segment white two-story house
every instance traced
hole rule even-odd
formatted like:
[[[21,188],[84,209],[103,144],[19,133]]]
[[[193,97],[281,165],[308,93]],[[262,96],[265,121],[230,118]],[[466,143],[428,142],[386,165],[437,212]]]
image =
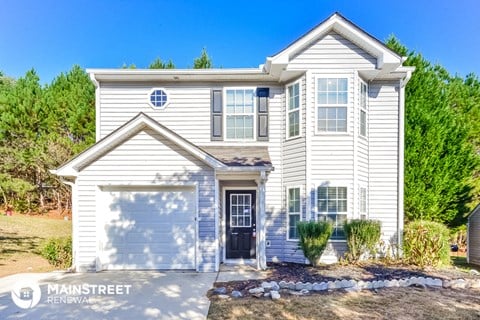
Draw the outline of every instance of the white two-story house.
[[[400,243],[403,226],[403,208],[404,90],[413,69],[402,65],[404,59],[342,16],[336,13],[255,69],[156,70],[94,69],[88,71],[96,87],[96,144],[54,171],[72,186],[73,208],[73,250],[74,266],[77,271],[114,269],[193,269],[199,271],[215,271],[224,262],[252,263],[263,269],[268,261],[307,262],[298,247],[297,222],[310,220],[332,221],[336,229],[322,258],[325,262],[334,261],[347,250],[342,225],[346,219],[360,218],[380,220],[382,225],[382,240],[393,248]]]

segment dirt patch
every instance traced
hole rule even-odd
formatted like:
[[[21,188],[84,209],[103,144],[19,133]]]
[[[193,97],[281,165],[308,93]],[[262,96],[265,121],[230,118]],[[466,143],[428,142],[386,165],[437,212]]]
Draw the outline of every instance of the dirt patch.
[[[36,254],[32,253],[15,253],[8,257],[8,259],[0,259],[0,277],[6,276],[19,273],[38,272],[47,272],[52,271],[57,269],[49,264],[47,260],[40,256]]]
[[[318,294],[300,297],[294,296],[284,296],[279,300],[249,298],[224,300],[214,298],[210,306],[208,319],[264,319],[268,320],[291,319],[315,320],[320,319],[443,319],[480,319],[480,291],[474,290],[429,289],[423,290],[412,288],[396,288],[373,291],[365,291],[353,293],[347,293],[338,291],[327,294]]]

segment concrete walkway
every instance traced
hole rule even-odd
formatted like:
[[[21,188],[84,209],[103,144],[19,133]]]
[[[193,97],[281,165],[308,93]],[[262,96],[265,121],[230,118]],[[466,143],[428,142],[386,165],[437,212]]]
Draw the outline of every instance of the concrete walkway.
[[[65,273],[21,274],[0,278],[0,319],[131,319],[135,320],[146,319],[206,319],[210,303],[206,296],[207,291],[211,288],[217,277],[217,273],[173,272],[139,271],[109,271],[111,272],[67,274]],[[13,302],[11,295],[12,289],[18,290],[20,282],[33,284],[38,283],[41,293],[41,298],[37,305],[29,309],[22,309]],[[90,290],[78,292],[73,290]]]
[[[263,279],[268,277],[270,271],[266,270],[267,271],[257,270],[254,266],[244,265],[237,265],[222,264],[220,267],[220,271],[217,278],[216,282],[222,282],[237,281],[250,280]]]

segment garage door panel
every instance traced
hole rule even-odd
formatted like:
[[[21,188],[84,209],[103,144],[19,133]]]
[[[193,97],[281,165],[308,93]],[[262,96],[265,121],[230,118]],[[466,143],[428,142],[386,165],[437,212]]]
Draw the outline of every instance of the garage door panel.
[[[184,189],[138,190],[121,188],[117,190],[103,190],[101,197],[103,208],[98,213],[104,217],[104,231],[101,258],[102,268],[111,269],[195,269],[195,218],[196,214],[195,193],[193,189]]]

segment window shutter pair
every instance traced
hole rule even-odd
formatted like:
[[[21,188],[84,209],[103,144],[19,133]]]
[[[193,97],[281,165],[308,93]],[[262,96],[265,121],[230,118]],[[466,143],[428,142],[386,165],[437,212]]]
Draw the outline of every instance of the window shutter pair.
[[[211,141],[224,141],[223,132],[223,101],[222,96],[223,92],[222,89],[213,89],[211,95]],[[256,92],[257,106],[256,114],[257,120],[257,141],[268,141],[268,108],[269,88],[257,88]]]

